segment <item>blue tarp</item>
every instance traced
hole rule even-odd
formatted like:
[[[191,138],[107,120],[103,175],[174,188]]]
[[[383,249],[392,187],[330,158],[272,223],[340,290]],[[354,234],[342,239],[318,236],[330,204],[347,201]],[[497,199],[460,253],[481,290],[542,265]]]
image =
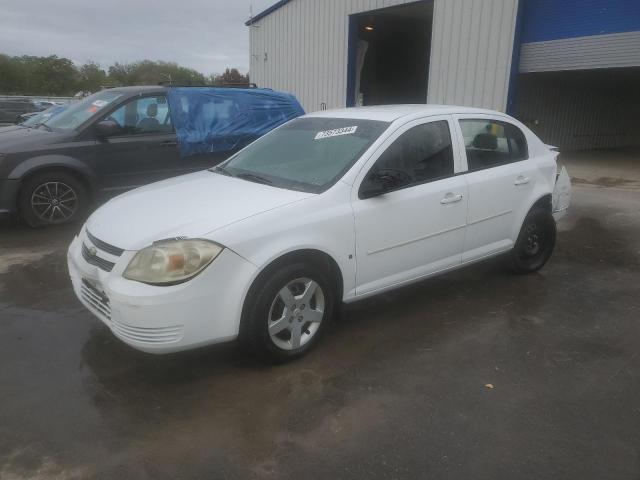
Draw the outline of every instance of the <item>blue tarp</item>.
[[[196,154],[204,154],[238,150],[278,126],[305,113],[296,98],[292,95],[265,89],[216,88],[212,87],[170,87],[167,94],[172,120],[177,136],[180,152],[183,157]]]

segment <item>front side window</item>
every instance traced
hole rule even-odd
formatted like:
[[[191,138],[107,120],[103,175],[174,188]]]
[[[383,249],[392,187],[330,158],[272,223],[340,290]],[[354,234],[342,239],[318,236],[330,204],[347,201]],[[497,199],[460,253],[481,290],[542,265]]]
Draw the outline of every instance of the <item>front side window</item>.
[[[381,175],[393,176],[399,180],[398,184],[404,188],[448,177],[454,175],[454,163],[449,126],[447,121],[435,121],[416,126],[408,130],[395,140],[379,158],[363,182],[361,191],[367,189],[369,183]]]
[[[492,120],[474,119],[459,120],[464,139],[468,166],[468,171],[476,171],[526,159],[528,158],[527,144],[523,133],[516,127],[508,123]]]
[[[117,135],[130,135],[154,133],[170,133],[172,129],[167,101],[165,96],[147,97],[137,98],[128,102],[110,114],[106,119],[115,122],[118,126],[120,131]]]
[[[265,135],[213,170],[219,173],[279,187],[315,193],[323,192],[343,176],[365,151],[389,126],[388,122],[358,119],[311,117],[296,119]]]

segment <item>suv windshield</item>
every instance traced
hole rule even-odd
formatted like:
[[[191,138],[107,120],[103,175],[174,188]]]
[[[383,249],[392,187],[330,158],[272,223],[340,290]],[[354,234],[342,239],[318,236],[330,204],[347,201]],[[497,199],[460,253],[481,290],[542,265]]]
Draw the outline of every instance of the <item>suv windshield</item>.
[[[56,129],[72,129],[76,128],[117,99],[122,96],[121,92],[106,90],[94,94],[86,98],[79,102],[72,105],[63,112],[51,118],[44,122],[46,126]]]
[[[356,119],[311,117],[296,119],[265,135],[213,170],[220,173],[278,187],[317,193],[324,191],[336,182],[386,129],[390,123],[379,121]]]

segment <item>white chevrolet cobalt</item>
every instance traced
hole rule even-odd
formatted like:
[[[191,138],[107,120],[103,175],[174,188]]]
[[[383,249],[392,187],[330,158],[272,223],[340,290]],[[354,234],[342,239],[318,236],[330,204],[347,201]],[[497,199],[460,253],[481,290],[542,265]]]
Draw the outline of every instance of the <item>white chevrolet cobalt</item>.
[[[74,290],[82,303],[128,345],[147,352],[167,353],[237,338],[255,352],[278,360],[299,357],[315,345],[340,303],[354,301],[506,252],[516,273],[538,271],[551,256],[556,236],[555,220],[569,207],[570,181],[564,169],[557,174],[556,151],[542,143],[525,125],[502,113],[464,107],[407,105],[345,109],[307,114],[272,131],[215,168],[142,187],[111,200],[90,217],[68,249],[68,263]]]

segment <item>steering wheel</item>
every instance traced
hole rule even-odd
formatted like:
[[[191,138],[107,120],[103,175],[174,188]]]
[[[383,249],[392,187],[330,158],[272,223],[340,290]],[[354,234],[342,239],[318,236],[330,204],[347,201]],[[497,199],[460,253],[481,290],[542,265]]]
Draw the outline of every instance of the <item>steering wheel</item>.
[[[413,182],[413,177],[405,171],[401,169],[395,168],[381,168],[376,171],[376,176],[384,183],[395,186],[398,185],[405,185],[409,184]]]
[[[103,120],[108,121],[114,122],[119,128],[122,128],[122,126],[113,116],[109,115],[108,117]]]

